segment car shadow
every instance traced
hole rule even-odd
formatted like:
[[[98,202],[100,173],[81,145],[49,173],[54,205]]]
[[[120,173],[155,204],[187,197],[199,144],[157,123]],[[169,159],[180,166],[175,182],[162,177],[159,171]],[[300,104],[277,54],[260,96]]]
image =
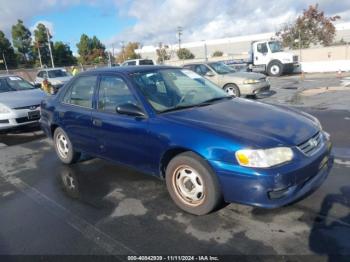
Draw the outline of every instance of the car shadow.
[[[4,144],[7,146],[11,146],[25,143],[29,142],[45,137],[45,136],[39,125],[34,125],[36,126],[30,126],[18,128],[18,129],[0,133],[0,144]]]
[[[270,91],[263,92],[257,95],[253,96],[247,96],[247,98],[250,98],[255,100],[264,99],[272,96],[276,94],[276,91],[272,90],[268,90]]]
[[[322,203],[321,208],[314,220],[313,223],[309,238],[309,246],[312,251],[318,254],[328,256],[328,261],[349,261],[350,257],[350,248],[345,249],[344,246],[350,246],[350,186],[342,186],[339,194],[330,194],[325,197]],[[346,207],[349,212],[340,218],[335,218],[330,214],[332,208],[339,205]]]

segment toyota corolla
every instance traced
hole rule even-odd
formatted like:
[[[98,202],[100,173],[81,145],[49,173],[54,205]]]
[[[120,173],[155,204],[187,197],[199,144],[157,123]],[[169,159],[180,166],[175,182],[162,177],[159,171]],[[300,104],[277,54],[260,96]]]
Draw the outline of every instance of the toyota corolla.
[[[222,201],[240,203],[267,208],[276,208],[294,202],[318,188],[326,178],[332,165],[330,136],[323,131],[319,121],[311,115],[287,108],[230,96],[211,82],[191,71],[175,67],[159,66],[140,66],[102,69],[81,73],[60,90],[58,95],[46,99],[41,106],[42,114],[40,122],[46,134],[52,139],[58,157],[65,165],[78,161],[82,153],[123,164],[165,180],[170,196],[181,209],[193,214],[200,215],[207,214],[219,206]]]

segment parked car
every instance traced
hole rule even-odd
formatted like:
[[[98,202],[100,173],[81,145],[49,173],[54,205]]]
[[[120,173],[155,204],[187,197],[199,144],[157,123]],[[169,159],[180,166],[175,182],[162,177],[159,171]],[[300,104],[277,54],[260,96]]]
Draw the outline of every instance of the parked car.
[[[228,94],[236,96],[247,95],[252,95],[254,96],[262,92],[270,91],[270,84],[268,80],[265,75],[259,73],[247,72],[239,72],[221,62],[210,62],[206,63],[187,64],[182,67],[189,69],[210,80],[225,90]]]
[[[155,65],[154,61],[150,59],[134,59],[132,60],[127,60],[122,63],[121,66],[131,66],[148,65]]]
[[[165,179],[168,191],[176,204],[185,211],[198,215],[206,214],[215,209],[222,201],[239,203],[268,208],[276,208],[295,201],[320,186],[327,176],[332,165],[330,136],[323,131],[319,121],[313,116],[288,108],[232,97],[211,82],[190,70],[166,66],[140,66],[132,67],[109,68],[85,72],[76,77],[55,95],[47,99],[41,104],[42,115],[41,125],[48,137],[52,138],[58,158],[65,164],[71,164],[78,160],[82,152],[89,155],[121,163],[146,173]]]
[[[73,77],[72,75],[63,68],[45,68],[47,69],[42,69],[38,71],[35,81],[35,84],[39,86],[41,85],[45,78],[50,82],[56,93],[58,89],[59,89]]]
[[[0,131],[5,132],[11,129],[26,125],[37,124],[40,117],[40,104],[43,99],[46,98],[46,94],[40,89],[36,88],[28,82],[20,77],[13,75],[6,75],[4,76],[0,76]]]

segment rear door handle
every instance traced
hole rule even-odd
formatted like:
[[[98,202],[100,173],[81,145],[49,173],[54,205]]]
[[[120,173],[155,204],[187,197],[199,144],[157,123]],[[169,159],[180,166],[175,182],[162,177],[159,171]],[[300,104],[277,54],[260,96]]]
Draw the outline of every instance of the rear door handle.
[[[93,119],[92,124],[93,122],[94,127],[95,126],[101,127],[103,122],[102,121],[101,119]]]

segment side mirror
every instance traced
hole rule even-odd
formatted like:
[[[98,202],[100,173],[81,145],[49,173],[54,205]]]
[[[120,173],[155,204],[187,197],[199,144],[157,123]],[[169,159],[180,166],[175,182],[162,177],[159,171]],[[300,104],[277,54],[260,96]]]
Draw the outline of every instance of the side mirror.
[[[145,115],[143,111],[137,106],[131,103],[124,103],[126,104],[122,104],[118,106],[117,105],[116,111],[117,113],[131,116],[140,117],[145,117]]]
[[[34,83],[34,87],[37,88],[41,88],[41,84],[39,83]]]
[[[210,71],[209,71],[204,75],[208,77],[213,77],[214,75],[214,73]]]

